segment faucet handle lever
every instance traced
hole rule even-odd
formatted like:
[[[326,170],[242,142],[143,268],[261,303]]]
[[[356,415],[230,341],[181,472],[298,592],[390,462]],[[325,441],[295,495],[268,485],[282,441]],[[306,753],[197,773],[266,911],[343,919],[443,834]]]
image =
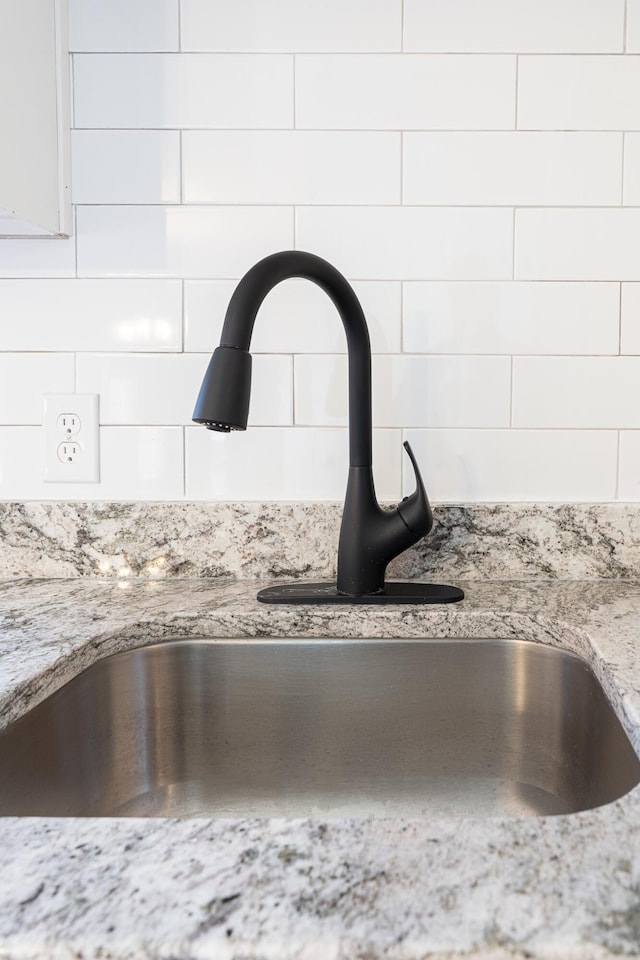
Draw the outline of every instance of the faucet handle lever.
[[[398,511],[404,523],[417,540],[428,534],[433,525],[433,516],[418,464],[409,442],[405,441],[403,445],[411,461],[414,471],[416,482],[416,489],[414,493],[404,498],[398,506]]]

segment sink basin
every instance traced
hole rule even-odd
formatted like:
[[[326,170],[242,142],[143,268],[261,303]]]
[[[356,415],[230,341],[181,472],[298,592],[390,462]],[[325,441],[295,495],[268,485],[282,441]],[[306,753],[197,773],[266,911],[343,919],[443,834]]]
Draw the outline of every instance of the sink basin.
[[[563,814],[596,807],[619,798],[640,781],[640,762],[590,668],[578,656],[534,643],[509,640],[261,640],[178,640],[130,650],[95,663],[0,734],[0,814],[15,816],[303,816],[491,817]]]

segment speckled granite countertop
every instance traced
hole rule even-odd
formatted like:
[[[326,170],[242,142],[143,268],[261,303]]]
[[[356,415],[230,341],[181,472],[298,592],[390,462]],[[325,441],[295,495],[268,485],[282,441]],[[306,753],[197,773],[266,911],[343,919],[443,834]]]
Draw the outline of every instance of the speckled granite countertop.
[[[313,960],[474,956],[494,960],[509,957],[593,958],[640,955],[640,787],[618,802],[591,812],[559,817],[503,820],[280,820],[0,819],[0,958],[214,958],[240,960],[295,957]],[[640,582],[491,582],[467,584],[464,604],[435,608],[332,608],[268,607],[255,602],[256,582],[216,582],[201,580],[127,581],[78,579],[0,582],[0,714],[4,725],[98,658],[139,643],[186,636],[517,637],[565,647],[586,657],[597,673],[636,747],[640,747]]]

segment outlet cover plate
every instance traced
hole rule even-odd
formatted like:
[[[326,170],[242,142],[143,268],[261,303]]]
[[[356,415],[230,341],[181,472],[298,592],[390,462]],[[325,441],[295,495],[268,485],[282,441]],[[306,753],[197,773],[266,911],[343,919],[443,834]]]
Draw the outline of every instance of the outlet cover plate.
[[[99,394],[48,394],[43,396],[44,478],[45,482],[66,483],[99,482]],[[64,462],[59,455],[60,445],[70,439],[74,441],[80,452],[71,462]],[[79,427],[70,438],[68,432],[62,427],[61,420],[62,415],[72,415],[78,418]]]

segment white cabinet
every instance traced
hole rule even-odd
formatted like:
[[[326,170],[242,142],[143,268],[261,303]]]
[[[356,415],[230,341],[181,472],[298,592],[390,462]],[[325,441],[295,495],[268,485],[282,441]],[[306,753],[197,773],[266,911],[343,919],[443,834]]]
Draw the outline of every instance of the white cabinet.
[[[71,232],[70,174],[70,108],[67,0],[0,0],[0,236],[68,236]]]

